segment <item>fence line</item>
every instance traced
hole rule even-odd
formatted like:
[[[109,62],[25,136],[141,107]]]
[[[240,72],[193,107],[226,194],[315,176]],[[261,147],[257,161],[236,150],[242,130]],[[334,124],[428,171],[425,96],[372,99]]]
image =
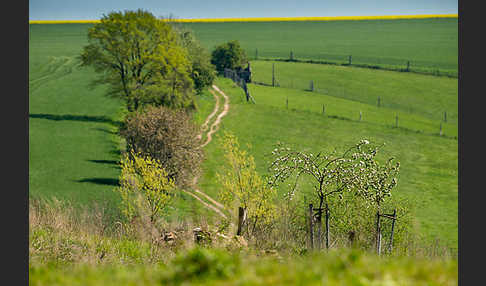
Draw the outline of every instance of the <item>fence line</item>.
[[[240,72],[226,68],[224,70],[224,77],[232,79],[234,83],[235,83],[242,88],[245,93],[247,102],[251,100],[254,103],[256,103],[253,97],[251,96],[247,86],[247,81],[249,82],[251,77],[251,73],[248,73],[244,71]]]
[[[408,59],[376,58],[362,56],[321,54],[316,58],[297,58],[294,51],[291,50],[288,57],[269,56],[265,57],[261,55],[261,51],[255,50],[255,54],[253,60],[275,61],[298,62],[304,63],[325,64],[349,66],[376,69],[404,72],[408,72],[431,75],[458,78],[458,67],[440,67],[441,64],[428,63],[423,61],[415,61]]]

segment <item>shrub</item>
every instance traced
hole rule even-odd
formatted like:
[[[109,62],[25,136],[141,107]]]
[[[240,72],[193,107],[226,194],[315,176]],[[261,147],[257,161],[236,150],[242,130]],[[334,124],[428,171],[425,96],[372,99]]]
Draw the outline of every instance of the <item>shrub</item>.
[[[162,106],[157,107],[149,107],[143,111],[138,111],[128,116],[120,132],[122,136],[126,139],[128,148],[144,155],[149,155],[152,159],[157,159],[167,172],[167,177],[173,180],[178,187],[183,188],[190,186],[192,178],[200,173],[200,164],[203,158],[203,152],[200,146],[199,138],[197,140],[198,127],[192,123],[190,116],[184,110],[172,110]]]
[[[120,187],[117,189],[121,195],[123,202],[123,212],[130,220],[133,216],[140,215],[142,211],[147,210],[151,224],[155,223],[158,217],[171,202],[175,194],[175,185],[173,180],[168,177],[166,172],[158,160],[150,158],[150,156],[142,156],[131,151],[130,155],[125,155],[121,162]]]

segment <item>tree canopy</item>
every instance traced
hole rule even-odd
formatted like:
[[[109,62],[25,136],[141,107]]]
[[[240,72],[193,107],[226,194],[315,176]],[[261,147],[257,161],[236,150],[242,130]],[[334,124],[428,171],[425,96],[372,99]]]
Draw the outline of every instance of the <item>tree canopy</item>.
[[[223,72],[225,68],[234,69],[242,69],[248,62],[247,58],[246,53],[241,47],[239,41],[233,40],[218,46],[213,50],[212,55],[211,62],[216,68],[217,72]]]
[[[194,32],[186,27],[178,25],[174,22],[168,22],[172,23],[174,30],[178,33],[181,46],[187,50],[189,59],[191,63],[191,77],[194,83],[194,88],[200,94],[204,88],[211,86],[216,76],[215,67],[211,62],[211,57],[209,53],[199,42],[195,36]]]
[[[191,70],[191,63],[188,58],[187,51],[179,44],[177,35],[168,23],[159,20],[150,13],[140,9],[136,11],[112,12],[102,17],[99,23],[95,24],[88,32],[88,45],[84,47],[80,57],[83,66],[91,66],[102,76],[94,83],[109,84],[109,95],[122,98],[126,101],[127,109],[132,112],[145,104],[162,105],[177,108],[185,108],[193,106],[193,82],[190,76]]]

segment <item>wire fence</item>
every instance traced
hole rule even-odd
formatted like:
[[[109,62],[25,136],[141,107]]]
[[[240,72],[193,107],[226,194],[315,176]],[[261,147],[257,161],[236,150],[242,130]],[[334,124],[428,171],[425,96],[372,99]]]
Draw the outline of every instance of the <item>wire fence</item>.
[[[358,55],[341,55],[322,53],[317,51],[311,55],[300,55],[294,51],[290,51],[286,54],[279,52],[263,52],[257,49],[253,51],[247,51],[247,53],[252,60],[283,61],[298,62],[320,64],[328,64],[349,66],[405,72],[409,72],[458,78],[458,63],[435,62],[423,60],[407,59],[384,57],[374,57]]]
[[[246,71],[238,71],[226,68],[225,68],[223,74],[225,78],[229,78],[233,80],[236,84],[242,88],[245,93],[247,102],[251,100],[254,103],[256,103],[253,97],[251,96],[247,86],[247,81],[248,83],[251,79],[251,73]]]

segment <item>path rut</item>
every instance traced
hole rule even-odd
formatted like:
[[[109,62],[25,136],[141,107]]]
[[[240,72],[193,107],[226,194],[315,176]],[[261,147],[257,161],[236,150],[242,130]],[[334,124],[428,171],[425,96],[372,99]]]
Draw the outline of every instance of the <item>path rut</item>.
[[[193,182],[194,192],[183,190],[186,193],[192,196],[208,208],[214,211],[227,220],[227,216],[223,212],[225,208],[222,204],[218,202],[202,191],[197,188],[196,187],[199,177],[194,177]],[[206,142],[199,147],[203,148],[212,141],[212,136],[219,128],[219,126],[223,117],[226,116],[229,110],[229,97],[224,94],[216,85],[212,85],[212,88],[218,92],[224,99],[223,109],[221,113],[217,116],[216,120],[212,123],[206,135]],[[219,108],[220,97],[212,90],[210,88],[210,91],[213,95],[216,101],[216,103],[212,113],[208,116],[206,120],[203,124],[201,128],[201,134],[197,135],[199,139],[202,139],[202,135],[207,128],[210,121],[216,114]],[[205,201],[197,195],[204,197],[207,201]]]

